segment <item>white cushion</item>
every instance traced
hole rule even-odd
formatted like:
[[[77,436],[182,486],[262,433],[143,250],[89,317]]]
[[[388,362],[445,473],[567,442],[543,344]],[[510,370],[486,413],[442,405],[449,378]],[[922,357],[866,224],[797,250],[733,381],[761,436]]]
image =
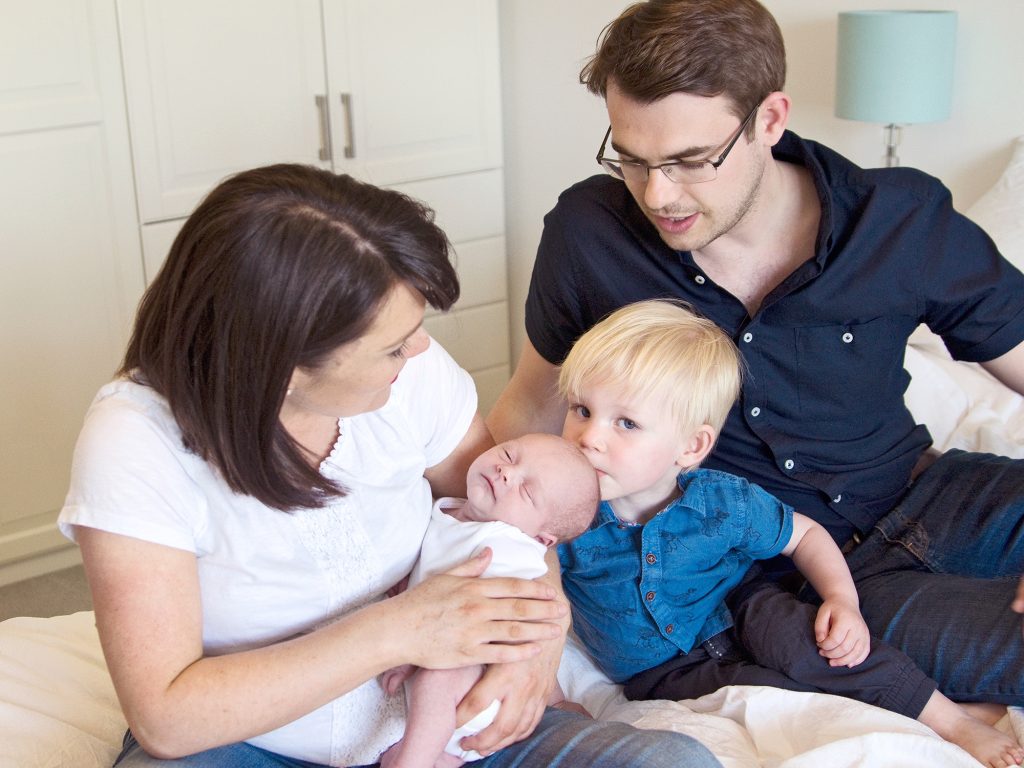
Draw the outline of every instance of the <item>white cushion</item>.
[[[126,726],[103,658],[91,611],[52,618],[19,617],[0,622],[0,765],[22,768],[56,768],[67,766],[78,768],[107,768],[118,754]]]
[[[1024,272],[1024,135],[1014,141],[1014,151],[1006,169],[994,185],[966,211],[966,215],[982,227],[993,239],[1004,256]]]

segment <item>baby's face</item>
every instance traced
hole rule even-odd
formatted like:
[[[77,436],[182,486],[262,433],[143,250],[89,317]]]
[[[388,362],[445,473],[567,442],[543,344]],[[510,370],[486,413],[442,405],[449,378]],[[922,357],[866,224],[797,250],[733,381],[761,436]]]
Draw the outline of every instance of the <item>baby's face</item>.
[[[479,521],[500,520],[516,526],[532,537],[545,530],[549,517],[549,510],[554,509],[559,500],[559,463],[564,457],[564,447],[557,442],[561,439],[551,435],[528,435],[502,443],[481,454],[472,464],[467,475],[467,517]]]

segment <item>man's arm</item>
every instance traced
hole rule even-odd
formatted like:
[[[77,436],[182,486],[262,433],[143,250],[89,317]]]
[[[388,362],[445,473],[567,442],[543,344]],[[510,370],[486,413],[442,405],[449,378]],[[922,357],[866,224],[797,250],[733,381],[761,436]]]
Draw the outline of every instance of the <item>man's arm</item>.
[[[486,418],[487,425],[496,442],[500,442],[533,432],[545,432],[557,435],[561,433],[566,411],[566,403],[557,393],[558,367],[544,359],[527,339],[511,380]]]
[[[1018,393],[1024,395],[1024,341],[1000,357],[980,364],[1001,382]]]

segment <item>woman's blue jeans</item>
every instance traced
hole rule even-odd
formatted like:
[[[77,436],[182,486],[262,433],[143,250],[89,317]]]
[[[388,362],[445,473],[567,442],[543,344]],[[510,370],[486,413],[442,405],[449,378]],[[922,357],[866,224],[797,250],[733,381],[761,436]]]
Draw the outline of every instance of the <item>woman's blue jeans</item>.
[[[862,612],[873,634],[900,648],[937,682],[941,691],[955,701],[985,701],[1024,706],[1024,643],[1021,616],[1010,609],[1020,575],[1024,572],[1024,462],[991,455],[953,451],[946,453],[917,478],[897,507],[884,517],[847,558],[860,594]]]
[[[475,768],[721,768],[721,764],[705,747],[689,736],[665,731],[636,729],[622,723],[590,720],[574,713],[548,708],[532,736],[491,756],[469,764]],[[214,749],[182,759],[162,761],[148,756],[128,733],[125,739],[125,749],[114,765],[123,768],[150,766],[204,768],[320,768],[311,763],[288,759],[243,743]]]

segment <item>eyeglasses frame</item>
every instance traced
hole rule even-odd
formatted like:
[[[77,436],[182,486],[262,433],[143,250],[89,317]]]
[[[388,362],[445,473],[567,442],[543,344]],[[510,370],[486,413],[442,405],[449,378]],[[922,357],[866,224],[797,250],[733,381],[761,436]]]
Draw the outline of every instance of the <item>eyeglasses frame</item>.
[[[691,182],[685,182],[673,180],[664,169],[668,166],[678,166],[690,161],[677,160],[662,164],[652,166],[642,162],[633,160],[622,160],[612,161],[604,156],[604,151],[611,132],[611,124],[607,129],[595,159],[602,168],[617,178],[623,179],[623,177],[613,173],[604,164],[605,160],[632,165],[645,168],[647,172],[645,182],[649,179],[651,170],[660,170],[672,183],[706,183],[717,179],[717,170],[724,162],[748,126],[749,122],[757,112],[764,100],[760,100],[743,120],[737,130],[716,160],[704,160],[703,163],[711,166],[714,172],[713,176],[706,180]]]

